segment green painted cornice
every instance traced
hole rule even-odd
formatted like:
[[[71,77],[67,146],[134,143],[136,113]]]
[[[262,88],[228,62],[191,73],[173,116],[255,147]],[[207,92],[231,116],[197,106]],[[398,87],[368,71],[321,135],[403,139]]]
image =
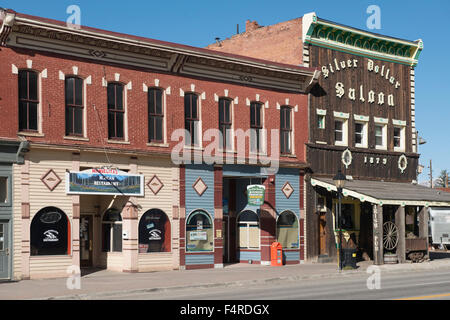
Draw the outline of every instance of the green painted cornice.
[[[373,33],[339,24],[333,22],[318,18],[314,12],[303,15],[303,42],[310,44],[332,49],[339,51],[376,59],[408,65],[413,67],[417,65],[420,54],[423,48],[423,42],[421,39],[414,41],[405,40]]]

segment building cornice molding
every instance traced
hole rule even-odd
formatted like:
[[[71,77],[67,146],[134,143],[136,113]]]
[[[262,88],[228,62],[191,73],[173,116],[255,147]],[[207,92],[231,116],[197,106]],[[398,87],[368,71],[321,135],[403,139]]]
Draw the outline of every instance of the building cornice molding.
[[[216,51],[125,35],[89,28],[70,28],[61,22],[50,23],[45,19],[35,19],[19,14],[15,14],[13,21],[9,23],[10,33],[5,39],[5,44],[10,47],[17,47],[97,60],[109,63],[116,63],[135,66],[163,72],[229,82],[272,89],[303,93],[307,93],[317,80],[319,71],[312,68],[274,63],[269,61],[222,53]],[[2,31],[6,23],[2,23]]]
[[[392,62],[408,65],[413,67],[417,65],[419,56],[423,48],[423,42],[421,39],[414,41],[404,40],[377,34],[338,24],[333,22],[318,18],[316,14],[313,12],[304,15],[303,20],[303,34],[302,41],[306,43],[357,55]]]

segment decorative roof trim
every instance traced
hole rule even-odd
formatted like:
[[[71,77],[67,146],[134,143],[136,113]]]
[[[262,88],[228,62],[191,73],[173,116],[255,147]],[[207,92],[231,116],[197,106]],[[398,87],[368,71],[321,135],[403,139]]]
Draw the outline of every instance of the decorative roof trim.
[[[327,48],[371,58],[413,66],[417,65],[419,56],[423,48],[423,42],[421,39],[414,41],[404,40],[373,33],[342,25],[333,22],[318,18],[316,14],[313,12],[303,15],[303,42]]]

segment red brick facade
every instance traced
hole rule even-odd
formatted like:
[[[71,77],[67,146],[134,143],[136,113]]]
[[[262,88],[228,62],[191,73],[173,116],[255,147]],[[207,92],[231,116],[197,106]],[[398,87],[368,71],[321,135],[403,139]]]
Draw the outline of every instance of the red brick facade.
[[[280,92],[226,83],[222,83],[154,72],[153,71],[100,63],[83,59],[21,49],[2,48],[0,52],[0,68],[4,71],[0,81],[0,90],[3,124],[0,128],[0,138],[16,138],[18,133],[18,77],[11,69],[28,69],[27,60],[32,61],[31,69],[41,73],[46,70],[47,77],[41,79],[42,135],[29,135],[25,138],[34,143],[65,145],[82,145],[92,147],[146,152],[168,153],[179,141],[170,142],[172,130],[184,127],[184,99],[180,94],[180,89],[187,93],[193,89],[200,95],[204,94],[205,99],[201,101],[201,118],[203,132],[209,129],[218,127],[218,104],[215,100],[215,95],[224,97],[224,91],[228,90],[228,96],[233,99],[237,98],[238,103],[234,107],[234,128],[249,129],[250,115],[246,100],[255,101],[258,94],[260,103],[268,103],[269,108],[264,109],[264,126],[268,131],[268,148],[270,152],[270,129],[280,129],[280,112],[276,105],[285,105],[288,98],[290,106],[298,106],[298,112],[294,112],[295,142],[296,157],[281,159],[287,162],[305,162],[304,143],[307,138],[307,96],[302,94]],[[86,85],[87,130],[86,139],[73,140],[65,138],[65,114],[64,81],[59,78],[60,72],[66,76],[74,74],[74,65],[78,69],[77,75],[85,80],[90,76],[90,84]],[[129,140],[125,145],[107,141],[107,92],[102,80],[115,81],[115,74],[120,74],[119,81],[126,85],[131,83],[131,89],[126,90],[127,98],[128,135]],[[167,140],[170,148],[148,146],[147,92],[142,89],[144,84],[149,87],[155,86],[155,79],[159,79],[159,86],[163,89],[170,88],[170,94],[166,94],[167,114]],[[203,147],[207,144],[204,140]]]

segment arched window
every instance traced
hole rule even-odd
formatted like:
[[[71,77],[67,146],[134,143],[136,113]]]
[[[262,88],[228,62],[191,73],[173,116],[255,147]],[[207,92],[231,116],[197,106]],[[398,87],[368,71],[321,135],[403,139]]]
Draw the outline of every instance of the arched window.
[[[102,222],[102,251],[107,252],[122,252],[122,224],[121,211],[115,208],[110,208],[105,211]]]
[[[31,250],[30,254],[33,256],[38,255],[68,255],[70,252],[70,234],[69,221],[65,213],[61,210],[55,207],[47,207],[40,210],[34,217],[31,223],[30,236],[30,246]]]
[[[291,249],[295,249],[299,248],[299,229],[298,220],[295,214],[289,211],[283,211],[279,216],[277,222],[277,241],[281,244],[283,248]]]
[[[259,220],[257,215],[254,211],[247,210],[240,213],[238,217],[238,224],[239,246],[240,248],[244,248],[250,249],[259,248],[260,243]]]
[[[139,222],[139,253],[154,252],[171,252],[171,236],[170,221],[166,214],[162,210],[156,209],[152,209],[145,212],[142,216]]]
[[[213,251],[214,246],[213,227],[211,218],[207,212],[201,210],[197,210],[192,213],[188,218],[186,224],[186,252],[207,251]]]

